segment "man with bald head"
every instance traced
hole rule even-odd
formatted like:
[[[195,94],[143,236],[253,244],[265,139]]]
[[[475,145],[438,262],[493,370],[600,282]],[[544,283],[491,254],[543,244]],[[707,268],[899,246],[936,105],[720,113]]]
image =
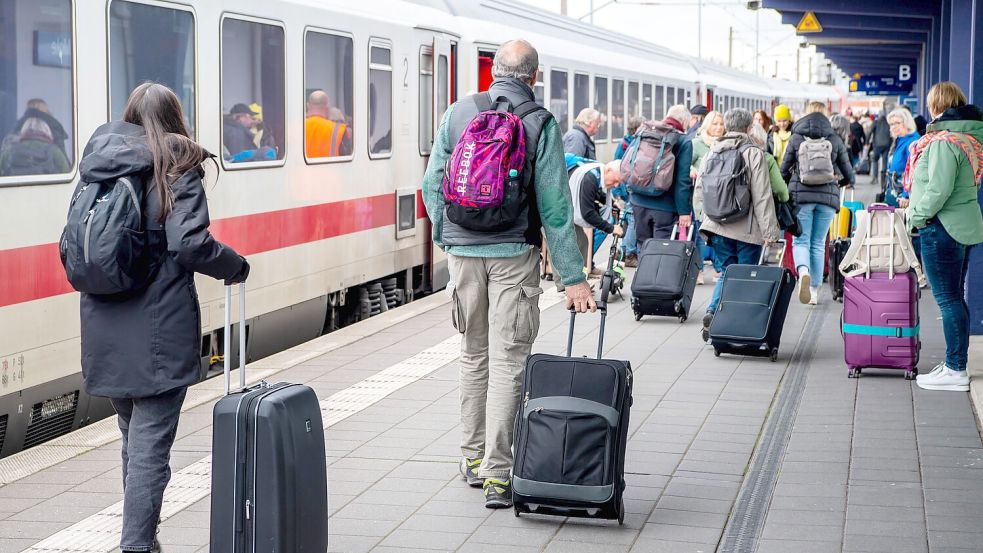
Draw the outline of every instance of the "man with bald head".
[[[539,63],[537,51],[525,40],[513,40],[501,45],[494,58],[492,72],[494,79],[488,91],[461,99],[448,108],[439,127],[422,186],[424,201],[433,227],[433,241],[447,253],[453,302],[452,321],[462,336],[460,375],[462,438],[461,474],[470,486],[483,488],[486,508],[511,508],[511,482],[513,425],[518,405],[524,365],[539,329],[540,249],[544,230],[554,269],[565,286],[566,304],[580,312],[597,308],[582,270],[584,262],[577,245],[560,129],[552,115],[535,102],[533,87],[537,80]],[[502,106],[521,118],[525,137],[525,164],[520,174],[509,178],[509,190],[517,178],[521,216],[492,231],[474,230],[468,221],[452,222],[446,215],[450,204],[443,191],[444,174],[452,153],[470,122],[478,113]],[[461,161],[456,169],[459,177],[464,166]]]
[[[330,105],[329,98],[326,92],[322,90],[315,90],[309,96],[307,102],[307,116],[305,122],[305,146],[307,158],[322,158],[344,156],[352,154],[352,141],[350,129],[347,124],[333,120],[330,116],[332,112],[338,110]]]

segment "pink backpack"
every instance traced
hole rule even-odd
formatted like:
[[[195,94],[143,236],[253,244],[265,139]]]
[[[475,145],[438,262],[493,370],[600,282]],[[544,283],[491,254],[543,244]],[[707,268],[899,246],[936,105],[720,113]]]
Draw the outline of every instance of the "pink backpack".
[[[630,192],[653,196],[661,195],[670,189],[674,183],[675,157],[674,148],[681,134],[672,127],[659,121],[646,121],[639,128],[632,143],[621,160],[620,171],[621,179],[629,188]]]
[[[487,92],[473,96],[479,112],[469,123],[457,143],[446,165],[442,186],[447,205],[446,212],[448,220],[465,228],[478,231],[498,231],[510,227],[524,210],[527,196],[522,179],[526,149],[526,143],[522,117],[541,108],[534,102],[526,102],[513,109],[506,98],[500,97],[493,104]]]

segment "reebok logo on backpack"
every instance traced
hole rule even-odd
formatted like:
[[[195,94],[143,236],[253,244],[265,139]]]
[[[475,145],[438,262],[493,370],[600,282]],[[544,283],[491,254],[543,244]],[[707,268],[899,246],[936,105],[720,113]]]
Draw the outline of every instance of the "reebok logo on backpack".
[[[525,102],[533,107],[522,105],[515,111],[505,98],[500,98],[493,104],[487,92],[474,96],[479,112],[468,124],[454,148],[446,165],[442,185],[443,195],[447,203],[445,211],[448,220],[467,229],[482,232],[492,232],[507,229],[525,212],[527,201],[523,172],[525,161],[526,143],[522,117],[541,108],[533,102]]]
[[[625,153],[620,166],[620,174],[622,182],[628,185],[630,192],[653,196],[662,195],[671,188],[674,182],[675,161],[674,148],[680,135],[673,127],[657,121],[646,121],[638,130],[633,141]]]
[[[137,290],[145,286],[154,275],[159,264],[153,260],[152,247],[145,228],[141,198],[143,189],[131,177],[121,177],[113,181],[90,183],[81,182],[70,204],[68,219],[59,244],[59,253],[68,280],[75,290],[88,294],[109,295]]]
[[[833,147],[831,142],[826,137],[812,139],[805,136],[797,151],[797,160],[800,183],[807,185],[823,185],[828,184],[836,180],[833,164],[832,155]]]

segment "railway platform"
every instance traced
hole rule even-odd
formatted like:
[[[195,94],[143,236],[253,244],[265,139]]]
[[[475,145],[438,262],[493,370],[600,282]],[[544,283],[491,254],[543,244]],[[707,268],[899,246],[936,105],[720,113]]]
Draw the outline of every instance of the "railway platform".
[[[820,306],[791,306],[778,361],[714,354],[699,338],[699,316],[680,324],[672,318],[647,317],[636,323],[626,297],[611,301],[605,343],[606,356],[630,360],[636,375],[626,467],[628,515],[622,528],[616,522],[534,516],[485,509],[480,491],[467,487],[459,475],[457,362],[459,337],[451,326],[446,293],[436,294],[247,366],[248,379],[307,383],[320,397],[329,460],[330,551],[347,553],[437,551],[485,552],[737,552],[780,553],[888,552],[970,553],[983,545],[983,448],[970,394],[925,392],[896,372],[867,370],[860,379],[847,379],[838,324],[841,305],[830,301],[826,289]],[[0,461],[0,553],[115,552],[121,519],[118,435],[113,418]],[[173,478],[165,496],[159,537],[168,553],[208,552],[211,408],[221,393],[221,379],[211,379],[189,391],[172,456]],[[544,283],[542,325],[534,351],[560,353],[565,347],[568,317],[550,283]],[[925,371],[943,358],[943,343],[937,309],[927,292],[921,303],[923,346],[920,367]],[[594,351],[600,317],[586,314],[578,319],[574,353],[589,355]],[[713,287],[697,287],[692,313],[702,313]]]

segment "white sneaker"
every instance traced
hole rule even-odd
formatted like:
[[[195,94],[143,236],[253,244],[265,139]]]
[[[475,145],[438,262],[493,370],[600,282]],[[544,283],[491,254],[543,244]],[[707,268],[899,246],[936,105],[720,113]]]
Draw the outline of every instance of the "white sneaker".
[[[812,290],[811,288],[810,296],[809,305],[818,305],[819,293],[819,289],[817,289],[813,288]]]
[[[803,267],[799,269],[799,291],[798,295],[801,304],[809,304],[812,298],[811,289],[811,279],[808,270]]]
[[[924,378],[919,378],[915,381],[919,387],[926,390],[955,391],[964,392],[969,391],[969,379],[966,371],[954,371],[943,363],[938,370],[924,376]]]
[[[937,365],[930,371],[928,373],[920,374],[916,375],[916,381],[921,380],[930,376],[935,375],[947,367],[946,366],[944,361]]]

